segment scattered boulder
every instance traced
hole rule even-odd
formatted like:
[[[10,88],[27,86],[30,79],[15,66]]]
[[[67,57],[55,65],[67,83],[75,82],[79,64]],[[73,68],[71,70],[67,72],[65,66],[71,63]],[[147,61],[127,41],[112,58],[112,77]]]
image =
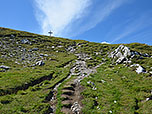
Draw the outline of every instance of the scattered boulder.
[[[61,48],[64,46],[60,45],[56,47]]]
[[[95,85],[93,82],[89,81],[88,80],[87,84],[92,84],[94,87]]]
[[[11,34],[10,38],[15,38],[15,35]]]
[[[145,57],[152,57],[146,53],[142,55]]]
[[[41,57],[48,57],[48,54],[40,54]]]
[[[26,39],[22,39],[21,42],[23,44],[30,44],[31,42],[30,41]]]
[[[146,71],[143,67],[138,64],[134,64],[129,67],[136,67],[136,70],[135,70],[138,74],[143,73],[147,72]]]
[[[92,90],[97,90],[97,88],[95,87],[93,87]]]
[[[37,62],[36,62],[35,66],[42,66],[46,64],[41,60]]]
[[[108,112],[112,114],[113,113],[111,110]]]
[[[10,68],[10,67],[3,65],[1,65],[0,68],[5,70],[9,70]]]
[[[70,46],[65,50],[72,53],[76,51],[75,47],[74,46]]]
[[[0,68],[0,72],[5,72],[5,71],[10,69],[10,67],[3,65],[1,65]]]
[[[101,79],[101,82],[104,83],[107,81]]]
[[[40,49],[38,48],[33,48],[32,51],[38,51]]]
[[[54,49],[56,47],[54,46],[50,47]]]

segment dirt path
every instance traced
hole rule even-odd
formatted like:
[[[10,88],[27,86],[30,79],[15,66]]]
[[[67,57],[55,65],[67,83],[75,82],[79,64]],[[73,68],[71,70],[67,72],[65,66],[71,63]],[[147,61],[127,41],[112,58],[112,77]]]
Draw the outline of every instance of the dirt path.
[[[65,84],[62,90],[62,94],[61,97],[63,98],[62,102],[63,106],[61,110],[63,113],[68,114],[80,114],[82,113],[81,110],[83,106],[81,102],[82,98],[83,99],[80,93],[85,89],[80,85],[80,81],[91,74],[95,73],[96,72],[96,68],[100,66],[102,64],[100,64],[97,66],[92,68],[88,68],[86,63],[87,57],[83,55],[83,56],[80,54],[75,55],[77,56],[78,60],[77,59],[73,67],[71,68],[69,76],[64,80],[64,81],[68,79],[73,75],[76,75],[76,78],[71,80]],[[53,90],[53,95],[50,101],[51,107],[52,108],[54,113],[51,114],[53,114],[55,113],[57,100],[56,101],[57,89],[59,87],[62,82],[57,85],[56,86]],[[90,58],[89,56],[88,58]]]
[[[63,107],[61,111],[65,113],[66,114],[73,114],[73,113],[77,114],[81,113],[82,103],[81,104],[82,96],[80,94],[83,90],[84,89],[80,84],[78,85],[74,83],[74,79],[72,80],[65,85],[64,86],[62,90],[62,94],[61,97],[63,98],[62,105],[63,103]]]

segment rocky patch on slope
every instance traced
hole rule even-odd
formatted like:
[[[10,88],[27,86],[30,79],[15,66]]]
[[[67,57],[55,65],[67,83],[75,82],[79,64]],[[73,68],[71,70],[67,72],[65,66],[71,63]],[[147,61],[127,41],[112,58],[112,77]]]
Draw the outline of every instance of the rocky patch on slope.
[[[151,56],[146,53],[143,54],[139,52],[135,51],[129,49],[129,47],[122,45],[121,45],[118,47],[107,56],[112,59],[115,64],[119,64],[121,63],[126,64],[130,64],[130,67],[135,69],[135,70],[138,74],[141,73],[146,73],[146,69],[142,66],[141,65],[132,63],[132,59],[134,59],[137,55],[139,59],[143,59],[143,57],[146,57],[151,58],[152,56]]]
[[[129,49],[129,47],[122,45],[121,45],[118,47],[108,55],[108,57],[113,59],[113,60],[116,64],[123,63],[131,63],[131,61],[134,57],[138,55],[141,60],[143,57],[152,57],[146,53],[143,54],[139,52],[134,51]]]

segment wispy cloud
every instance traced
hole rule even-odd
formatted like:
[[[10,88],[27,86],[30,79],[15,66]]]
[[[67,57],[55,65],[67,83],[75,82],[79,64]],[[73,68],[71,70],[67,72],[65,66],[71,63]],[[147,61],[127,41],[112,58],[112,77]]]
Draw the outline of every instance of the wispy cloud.
[[[78,19],[82,17],[85,10],[90,4],[91,3],[90,0],[35,0],[35,2],[37,6],[39,9],[37,12],[36,16],[38,20],[39,21],[42,28],[44,34],[46,34],[50,29],[55,32],[53,33],[56,35],[61,35],[62,33],[69,24]]]
[[[55,35],[65,36],[68,37],[75,36],[89,30],[93,28],[99,23],[101,22],[112,13],[115,9],[119,8],[122,4],[126,3],[127,0],[95,0],[97,1],[89,0],[35,0],[38,9],[36,16],[41,26],[43,33],[43,34],[47,34],[48,31],[51,30],[53,31]]]
[[[90,13],[88,18],[87,16],[87,20],[88,20],[84,25],[79,28],[79,33],[81,33],[91,29],[95,27],[95,26],[103,21],[118,8],[122,5],[126,3],[128,1],[126,0],[100,0],[99,4],[97,6],[93,6],[96,8],[91,12]]]
[[[123,31],[118,34],[117,37],[115,37],[111,43],[113,43],[127,37],[131,35],[133,39],[142,34],[142,35],[145,34],[143,35],[149,34],[149,31],[145,31],[143,30],[151,26],[152,26],[152,19],[151,14],[152,16],[152,11],[148,11],[150,12],[144,12],[143,14],[134,16],[135,17],[129,20],[131,21],[127,21],[129,22],[124,26],[123,27],[121,26],[123,29]],[[120,29],[119,26],[118,28]]]

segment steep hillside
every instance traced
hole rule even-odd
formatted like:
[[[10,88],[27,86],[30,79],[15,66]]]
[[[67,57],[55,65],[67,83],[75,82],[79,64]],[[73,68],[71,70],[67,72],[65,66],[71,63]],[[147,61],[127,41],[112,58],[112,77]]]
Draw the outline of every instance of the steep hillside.
[[[130,44],[103,44],[79,40],[73,40],[61,38],[39,35],[31,33],[4,28],[0,28],[0,114],[10,114],[17,113],[21,114],[25,113],[36,114],[64,113],[77,114],[81,113],[88,114],[105,114],[109,113],[116,114],[152,114],[152,47],[145,44],[134,43]]]

